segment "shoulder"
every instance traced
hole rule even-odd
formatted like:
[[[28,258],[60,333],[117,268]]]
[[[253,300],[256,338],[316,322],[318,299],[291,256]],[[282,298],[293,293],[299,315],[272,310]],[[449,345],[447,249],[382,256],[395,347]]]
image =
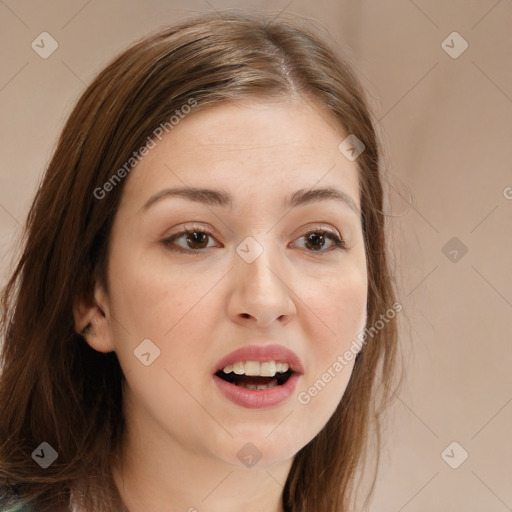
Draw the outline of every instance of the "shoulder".
[[[15,504],[4,505],[0,505],[0,512],[36,512],[29,503],[20,501]]]
[[[37,512],[28,501],[20,498],[13,498],[12,495],[8,497],[0,497],[0,512]]]

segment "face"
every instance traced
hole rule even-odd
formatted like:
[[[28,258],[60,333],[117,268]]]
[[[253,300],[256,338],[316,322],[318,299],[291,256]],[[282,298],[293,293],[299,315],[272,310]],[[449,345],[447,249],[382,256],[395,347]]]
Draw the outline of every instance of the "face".
[[[366,324],[367,271],[360,213],[358,168],[337,149],[347,135],[315,103],[254,100],[219,105],[189,114],[129,173],[111,233],[108,271],[109,295],[99,294],[106,318],[93,343],[99,351],[115,350],[126,377],[125,412],[128,419],[149,434],[205,457],[242,467],[239,451],[242,447],[259,455],[258,467],[270,467],[289,459],[318,433],[333,414],[348,384],[354,361],[347,361],[340,370],[340,359]],[[296,371],[287,382],[269,389],[246,389],[247,384],[269,383],[274,379],[230,374],[242,387],[215,376],[221,362],[235,350],[256,346],[256,351],[238,354],[237,361],[288,362]],[[330,187],[341,191],[343,200],[319,196],[308,202],[286,203],[298,191],[315,191]],[[223,205],[213,194],[198,196],[210,202],[160,192],[173,188],[214,190],[231,199]],[[259,366],[263,373],[274,371],[272,363]],[[282,346],[277,352],[267,351],[269,345]],[[298,361],[293,362],[285,348],[294,353]]]

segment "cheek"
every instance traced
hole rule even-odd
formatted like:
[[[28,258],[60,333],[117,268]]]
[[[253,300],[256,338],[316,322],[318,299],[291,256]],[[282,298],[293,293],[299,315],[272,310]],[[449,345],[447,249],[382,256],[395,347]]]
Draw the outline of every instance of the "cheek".
[[[215,308],[219,308],[219,301],[215,299],[215,288],[220,276],[207,270],[193,272],[183,266],[145,262],[134,257],[134,263],[120,272],[113,269],[112,282],[116,284],[112,303],[116,306],[112,313],[116,320],[113,324],[116,353],[126,374],[130,372],[134,388],[143,391],[150,379],[153,392],[161,398],[168,393],[173,397],[164,396],[179,408],[183,406],[182,399],[187,400],[179,383],[191,390],[200,380],[190,374],[191,361],[201,361],[208,349],[213,329],[219,317]],[[158,356],[146,368],[136,356],[142,341],[151,339],[150,349]],[[156,371],[161,372],[162,381],[157,384],[153,379]],[[164,370],[173,375],[174,381]],[[212,376],[204,374],[204,380]],[[138,382],[139,375],[143,380]]]
[[[307,303],[311,310],[307,315],[311,319],[308,327],[310,340],[312,344],[308,353],[311,355],[304,381],[297,391],[297,399],[315,426],[319,428],[329,419],[342,397],[350,379],[358,348],[355,342],[359,333],[364,330],[366,319],[367,291],[367,276],[364,267],[353,267],[350,271],[346,271],[328,279],[320,279],[314,289],[315,293],[310,293]]]
[[[318,278],[306,293],[308,298],[305,302],[310,310],[309,316],[317,329],[316,339],[321,338],[323,342],[322,347],[329,353],[340,349],[364,328],[366,317],[367,295],[367,276],[365,268],[356,266],[335,273]],[[310,328],[314,327],[311,323]]]
[[[143,258],[135,258],[122,267],[112,269],[112,282],[116,284],[113,299],[114,308],[113,315],[126,322],[126,330],[136,338],[145,337],[165,338],[171,335],[173,329],[191,312],[194,305],[198,303],[211,286],[207,272],[189,272],[178,266],[166,265],[159,258],[151,261]]]
[[[203,316],[205,304],[210,304],[207,294],[217,280],[207,273],[191,273],[179,268],[161,267],[154,265],[135,264],[121,273],[113,272],[112,282],[116,282],[113,316],[116,320],[113,324],[116,352],[136,402],[145,405],[155,418],[161,416],[162,422],[171,424],[176,410],[184,410],[192,405],[186,389],[193,389],[197,380],[190,372],[190,360],[201,360],[205,348],[200,343],[208,344],[208,333],[203,322],[197,322],[198,315]],[[141,356],[149,352],[150,364],[146,366]],[[161,410],[161,404],[165,402],[169,410]],[[186,365],[178,362],[188,361]]]

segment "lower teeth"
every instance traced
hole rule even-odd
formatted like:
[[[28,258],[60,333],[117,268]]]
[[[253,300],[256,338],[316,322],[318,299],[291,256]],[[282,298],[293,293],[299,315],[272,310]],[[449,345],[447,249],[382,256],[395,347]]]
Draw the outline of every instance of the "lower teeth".
[[[237,386],[242,387],[253,390],[263,390],[267,389],[272,388],[278,385],[278,383],[277,379],[273,379],[269,384],[265,385],[257,385],[241,383],[240,384],[236,383]]]

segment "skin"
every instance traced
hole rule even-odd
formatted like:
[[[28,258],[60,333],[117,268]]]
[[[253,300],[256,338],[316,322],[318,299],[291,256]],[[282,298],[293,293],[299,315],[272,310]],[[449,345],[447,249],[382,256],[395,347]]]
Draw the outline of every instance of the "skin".
[[[115,351],[127,380],[123,403],[127,427],[121,462],[113,467],[117,487],[130,512],[153,510],[217,512],[260,511],[282,512],[282,491],[295,454],[317,434],[332,415],[348,384],[354,361],[345,366],[308,405],[301,404],[297,398],[327,371],[366,324],[367,274],[361,218],[344,203],[328,200],[284,210],[280,200],[301,188],[309,189],[332,185],[347,193],[359,208],[358,167],[339,152],[338,146],[347,136],[315,101],[254,99],[222,104],[189,114],[129,174],[111,233],[108,271],[109,295],[97,283],[94,304],[76,303],[74,309],[77,330],[92,321],[93,327],[86,341],[100,352]],[[280,405],[264,409],[247,409],[226,400],[212,380],[212,371],[220,358],[245,345],[279,343],[297,353],[305,370],[293,395]],[[141,208],[152,195],[165,188],[186,186],[223,189],[232,194],[236,207],[231,211],[178,198],[162,199],[144,212]],[[213,234],[204,241],[182,237],[174,243],[199,255],[175,253],[161,242],[188,224],[196,224]],[[305,237],[317,226],[334,229],[346,241],[347,249],[331,249],[335,244],[327,238],[319,249]],[[249,235],[263,247],[263,253],[249,264],[238,255],[235,248]],[[160,356],[146,367],[133,354],[143,339],[150,339],[160,350]],[[236,454],[248,441],[257,447],[262,457],[251,469],[244,466]]]

